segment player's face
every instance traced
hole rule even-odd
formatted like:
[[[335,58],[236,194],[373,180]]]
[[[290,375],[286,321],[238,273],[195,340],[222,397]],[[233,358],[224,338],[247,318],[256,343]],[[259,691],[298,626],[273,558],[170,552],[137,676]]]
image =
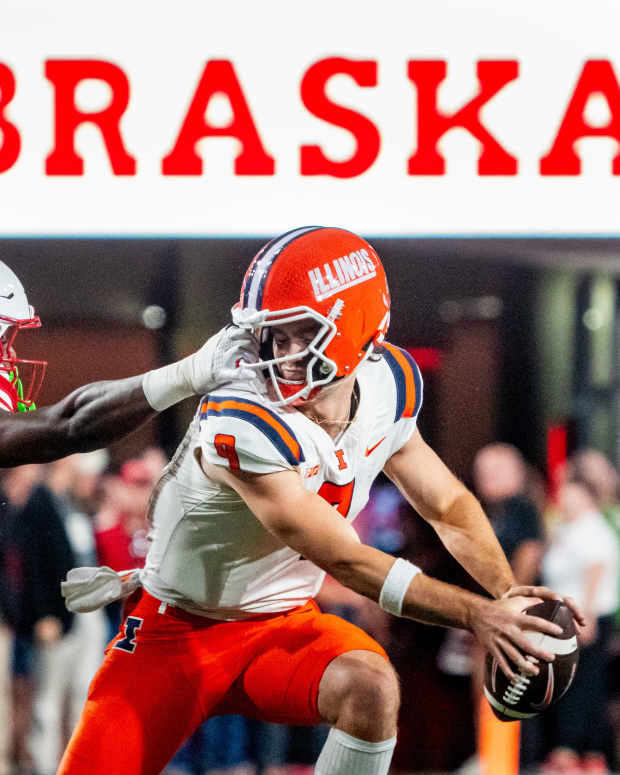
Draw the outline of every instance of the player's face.
[[[273,327],[273,347],[274,357],[278,358],[303,353],[315,338],[319,329],[319,324],[309,319]],[[306,368],[310,355],[306,355],[297,360],[293,359],[280,364],[278,368],[283,378],[287,380],[302,381],[306,378]]]

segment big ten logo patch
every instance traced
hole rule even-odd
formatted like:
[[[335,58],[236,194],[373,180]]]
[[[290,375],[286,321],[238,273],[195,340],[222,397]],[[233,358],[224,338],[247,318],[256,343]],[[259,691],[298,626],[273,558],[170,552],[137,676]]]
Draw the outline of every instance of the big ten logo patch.
[[[136,632],[142,628],[143,618],[129,616],[124,623],[124,638],[118,641],[113,648],[119,650],[132,654],[134,653],[137,645]]]

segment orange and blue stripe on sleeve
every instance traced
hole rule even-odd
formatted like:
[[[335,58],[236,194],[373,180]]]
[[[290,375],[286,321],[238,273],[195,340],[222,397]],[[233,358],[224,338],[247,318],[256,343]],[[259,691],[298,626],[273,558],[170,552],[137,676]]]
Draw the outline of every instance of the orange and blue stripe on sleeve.
[[[384,358],[391,370],[395,380],[397,395],[395,417],[394,423],[402,417],[415,417],[420,409],[422,397],[422,381],[419,369],[413,358],[404,350],[384,341],[382,345]]]
[[[291,466],[295,466],[305,461],[303,451],[293,431],[276,413],[259,404],[249,400],[235,397],[218,397],[205,401],[201,407],[201,420],[210,417],[233,417],[247,421],[263,433]]]

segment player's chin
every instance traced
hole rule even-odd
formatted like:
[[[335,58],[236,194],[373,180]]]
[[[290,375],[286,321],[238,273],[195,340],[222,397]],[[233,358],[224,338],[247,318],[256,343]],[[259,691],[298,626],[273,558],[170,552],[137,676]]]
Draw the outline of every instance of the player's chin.
[[[281,379],[287,383],[291,383],[294,385],[303,385],[306,380],[307,373],[305,369],[298,369],[289,371],[285,371],[282,369],[280,369],[280,375]]]

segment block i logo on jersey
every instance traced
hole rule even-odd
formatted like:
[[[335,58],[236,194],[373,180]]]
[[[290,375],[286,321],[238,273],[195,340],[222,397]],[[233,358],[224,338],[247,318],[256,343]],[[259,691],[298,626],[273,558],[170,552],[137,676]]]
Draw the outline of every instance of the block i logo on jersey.
[[[322,267],[315,267],[307,272],[317,301],[321,301],[343,290],[359,284],[376,276],[376,265],[366,249],[361,249],[344,256],[339,257],[329,262],[324,263]]]

